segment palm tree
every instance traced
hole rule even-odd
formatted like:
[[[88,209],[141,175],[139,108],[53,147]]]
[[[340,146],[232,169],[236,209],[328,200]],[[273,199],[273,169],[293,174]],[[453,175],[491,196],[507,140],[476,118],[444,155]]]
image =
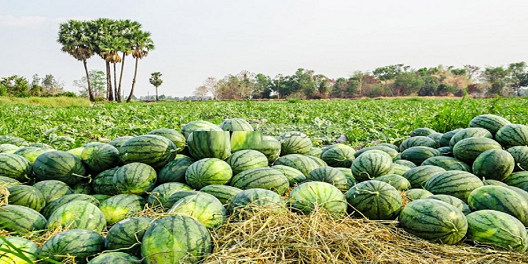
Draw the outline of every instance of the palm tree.
[[[132,48],[131,41],[133,38],[133,32],[136,30],[140,30],[142,25],[138,21],[133,21],[127,19],[127,20],[117,20],[118,26],[118,30],[124,42],[120,49],[122,53],[122,59],[120,72],[119,81],[116,93],[118,96],[120,102],[121,100],[121,94],[125,95],[122,91],[122,81],[124,69],[124,65],[126,56],[132,52]]]
[[[130,40],[133,46],[131,53],[132,57],[135,58],[135,66],[134,73],[131,90],[126,102],[130,102],[131,98],[132,98],[135,86],[137,74],[138,65],[138,61],[144,57],[148,56],[149,51],[154,49],[154,45],[152,39],[150,38],[151,34],[150,32],[135,29],[132,34],[133,38]]]
[[[115,21],[107,18],[100,18],[91,22],[91,29],[94,36],[94,46],[96,47],[94,51],[105,61],[106,68],[107,86],[107,100],[114,101],[114,95],[113,91],[112,86],[111,70],[110,63],[122,61],[112,45],[116,43],[112,43],[116,35],[116,25]]]
[[[66,23],[60,24],[59,29],[58,38],[57,40],[62,46],[61,50],[69,54],[78,60],[83,62],[84,67],[87,80],[88,92],[90,101],[95,101],[95,99],[89,78],[89,75],[87,65],[87,60],[94,55],[94,49],[92,43],[92,37],[87,22],[74,20],[70,20]]]
[[[163,82],[160,77],[163,75],[159,72],[154,72],[150,74],[152,75],[151,76],[149,80],[150,83],[155,86],[156,90],[156,101],[159,101],[158,92],[158,88]]]

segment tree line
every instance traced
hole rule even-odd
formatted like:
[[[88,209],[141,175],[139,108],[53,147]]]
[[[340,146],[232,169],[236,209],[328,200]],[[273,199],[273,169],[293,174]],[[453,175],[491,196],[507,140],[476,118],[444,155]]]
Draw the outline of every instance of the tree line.
[[[292,98],[309,99],[344,98],[415,95],[422,96],[445,96],[449,95],[460,96],[466,92],[475,96],[490,96],[494,95],[509,96],[521,96],[521,88],[528,85],[528,65],[524,62],[510,63],[506,68],[502,66],[481,68],[473,65],[465,65],[461,68],[440,65],[436,67],[414,69],[404,64],[397,64],[377,68],[370,72],[356,71],[348,77],[330,78],[322,74],[318,74],[311,70],[300,68],[292,75],[285,75],[279,74],[273,78],[261,73],[256,74],[248,71],[242,71],[235,75],[229,74],[221,79],[208,77],[201,86],[195,88],[194,95],[199,99],[209,98],[226,100],[231,99],[245,99]]]
[[[14,75],[0,78],[0,96],[7,96],[24,97],[35,96],[44,97],[61,96],[76,97],[75,93],[67,91],[64,91],[64,83],[55,78],[52,74],[46,74],[42,79],[38,74],[34,74],[31,82],[23,76]]]

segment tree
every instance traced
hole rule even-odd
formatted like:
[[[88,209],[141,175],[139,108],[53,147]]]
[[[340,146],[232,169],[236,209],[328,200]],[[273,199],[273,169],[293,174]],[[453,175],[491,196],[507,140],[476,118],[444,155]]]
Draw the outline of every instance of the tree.
[[[398,96],[403,95],[409,95],[419,91],[424,84],[424,82],[421,77],[413,72],[405,72],[396,76],[392,89],[392,93]]]
[[[255,76],[255,83],[253,87],[252,96],[252,98],[270,98],[272,91],[272,81],[270,77],[260,73]]]
[[[201,85],[194,90],[193,94],[201,100],[205,100],[204,99],[208,92],[207,87],[205,85]]]
[[[57,80],[55,78],[52,74],[48,74],[42,79],[41,84],[45,90],[48,94],[54,95],[58,94],[62,92],[64,87],[64,84]]]
[[[58,37],[57,41],[62,45],[61,50],[69,54],[79,61],[82,61],[84,67],[87,80],[89,79],[89,75],[87,65],[87,60],[94,55],[94,43],[87,23],[75,20],[69,20],[68,22],[60,24],[59,29]],[[89,80],[87,86],[90,102],[95,100],[91,86]]]
[[[18,97],[26,97],[30,96],[30,88],[28,80],[22,76],[14,75],[8,77],[3,77],[0,81],[0,96],[8,95]]]
[[[523,61],[524,62],[513,63],[509,64],[508,68],[509,72],[509,77],[511,85],[512,88],[516,96],[520,96],[520,88],[524,86],[528,86],[528,73],[527,68],[528,68],[527,64]]]
[[[211,94],[214,100],[218,99],[219,93],[220,93],[218,81],[216,78],[212,77],[207,77],[205,81],[204,80],[204,85],[206,88]]]
[[[480,71],[480,67],[472,65],[464,65],[464,67],[466,70],[468,77],[469,80],[474,80],[474,78],[478,77],[478,72]]]
[[[486,81],[488,84],[489,88],[488,93],[490,94],[494,94],[503,95],[503,90],[506,85],[507,80],[506,79],[506,78],[509,74],[509,70],[504,68],[501,66],[497,67],[486,67],[484,71],[483,76]]]
[[[102,97],[104,98],[105,94],[106,87],[106,77],[104,72],[100,70],[89,70],[89,81],[91,85],[93,92],[95,98]],[[73,85],[79,88],[79,92],[81,96],[88,96],[88,91],[87,87],[88,81],[84,76],[79,80],[75,80]]]
[[[134,76],[133,77],[132,85],[129,97],[127,98],[127,102],[130,102],[131,98],[132,98],[135,86],[137,74],[138,64],[139,59],[141,59],[147,56],[149,52],[155,48],[152,39],[150,38],[151,34],[150,32],[140,30],[138,27],[131,32],[132,39],[129,41],[132,45],[131,55],[135,60]]]
[[[159,101],[158,92],[158,87],[164,82],[161,79],[162,74],[159,72],[153,72],[152,74],[151,72],[151,76],[149,80],[149,81],[154,87],[155,85],[156,93],[156,101]]]

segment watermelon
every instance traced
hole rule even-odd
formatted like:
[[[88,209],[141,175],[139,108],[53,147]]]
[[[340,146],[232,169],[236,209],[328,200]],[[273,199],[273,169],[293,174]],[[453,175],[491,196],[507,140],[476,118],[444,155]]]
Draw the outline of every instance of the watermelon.
[[[416,165],[420,165],[423,161],[431,157],[438,156],[442,155],[441,154],[438,150],[430,147],[424,146],[415,146],[405,149],[401,154],[401,159],[407,160],[412,162]]]
[[[356,158],[368,151],[374,150],[378,150],[383,152],[387,154],[391,157],[392,160],[396,160],[399,154],[399,152],[393,148],[381,145],[376,145],[374,146],[366,147],[359,150],[354,153],[354,155]]]
[[[434,133],[436,133],[436,131],[430,128],[423,127],[425,128],[418,128],[411,131],[410,135],[411,137],[418,136],[426,136],[430,135]]]
[[[6,153],[0,153],[0,175],[18,180],[18,181],[25,182],[29,180],[31,175],[32,167],[30,162],[25,158],[21,156],[16,154]]]
[[[53,151],[53,149],[49,149],[34,147],[24,147],[17,149],[13,154],[19,155],[25,158],[32,164],[39,155],[46,152]]]
[[[128,140],[134,137],[132,136],[124,136],[116,138],[107,143],[113,146],[117,149],[118,149]]]
[[[8,187],[9,194],[8,199],[8,204],[19,205],[27,207],[32,209],[38,212],[46,205],[46,200],[44,196],[40,190],[34,187],[26,185],[16,185]]]
[[[89,202],[97,206],[101,205],[100,204],[98,200],[94,197],[89,195],[83,194],[67,194],[51,202],[45,206],[42,210],[42,214],[47,218],[49,218],[54,211],[61,206],[73,201],[84,201]]]
[[[434,140],[437,144],[436,144],[438,148],[440,145],[440,141],[443,135],[443,134],[435,132],[436,133],[433,133],[426,136]]]
[[[483,137],[469,137],[471,138],[466,138],[459,141],[455,144],[452,150],[454,157],[467,163],[470,164],[482,153],[487,150],[496,149],[501,150],[502,146],[497,142],[492,139]]]
[[[387,154],[383,152],[379,151],[372,150],[362,154],[355,159],[352,164],[351,169],[355,179],[359,182],[365,181],[380,176],[390,173],[392,168],[392,158]]]
[[[104,250],[104,237],[98,233],[94,231],[83,229],[71,229],[59,233],[51,237],[43,244],[39,254],[47,259],[48,258],[57,261],[61,261],[66,260],[66,255],[75,257],[75,263],[87,263],[86,259],[99,253]]]
[[[47,228],[50,229],[63,228],[76,229],[78,228],[101,232],[106,229],[106,225],[107,223],[105,217],[99,208],[91,203],[84,201],[73,201],[61,206],[54,211],[48,219]]]
[[[347,177],[339,170],[335,168],[329,167],[321,167],[313,170],[306,176],[307,180],[312,181],[320,181],[329,183],[335,186],[341,191],[346,191],[349,189]]]
[[[147,202],[150,206],[156,207],[157,206],[161,206],[167,209],[171,207],[166,206],[167,201],[170,196],[176,192],[184,190],[192,190],[192,188],[185,184],[177,182],[170,182],[159,185],[151,191],[148,197]]]
[[[276,193],[272,191],[264,189],[258,188],[251,189],[245,190],[235,195],[230,202],[227,208],[229,213],[233,214],[237,214],[243,218],[244,216],[244,212],[250,212],[254,211],[259,210],[259,207],[265,207],[281,211],[284,205],[284,200]]]
[[[78,158],[80,161],[82,153],[82,152],[84,149],[84,147],[77,147],[79,148],[75,148],[67,150],[67,152],[72,154]]]
[[[89,181],[84,180],[84,181],[79,182],[70,187],[72,188],[73,193],[83,194],[87,194],[89,195],[93,193],[93,191],[91,185]]]
[[[113,183],[118,192],[124,194],[133,194],[142,195],[150,191],[154,188],[157,178],[157,174],[153,167],[143,163],[136,162],[132,163],[129,163],[121,167],[115,171],[113,178]]]
[[[528,188],[528,171],[517,171],[519,172],[514,172],[511,174],[505,179],[502,181],[508,185],[514,186],[523,189],[527,190]]]
[[[419,199],[408,203],[401,211],[398,219],[401,227],[406,231],[414,235],[424,239],[445,244],[456,244],[464,238],[467,232],[468,227],[468,223],[464,214],[459,209],[452,205],[442,201],[433,199]]]
[[[21,147],[12,144],[6,143],[4,144],[0,144],[0,153],[8,153],[12,154]]]
[[[195,161],[186,155],[178,154],[173,161],[171,161],[164,166],[164,167],[159,170],[157,179],[157,183],[160,184],[170,182],[185,182],[185,174],[188,168]]]
[[[432,195],[425,198],[426,199],[433,199],[442,201],[452,205],[459,209],[465,215],[466,215],[472,212],[471,211],[467,203],[466,203],[460,199],[450,195],[439,194],[433,195]]]
[[[424,146],[434,148],[438,147],[436,141],[426,136],[414,136],[405,140],[400,144],[399,149],[400,147],[400,152],[402,152],[408,148],[416,146]]]
[[[89,261],[88,264],[105,264],[109,263],[116,264],[130,264],[135,263],[140,264],[141,260],[140,259],[136,257],[123,252],[109,252],[107,253],[103,253],[97,256]]]
[[[305,134],[301,132],[294,131],[287,132],[281,133],[277,139],[281,144],[281,155],[295,154],[299,154],[303,155],[308,153],[313,146],[312,142],[309,137]]]
[[[487,245],[501,249],[510,250],[521,252],[526,252],[528,245],[528,239],[525,227],[519,220],[512,216],[502,212],[493,210],[481,210],[471,213],[466,216],[468,223],[468,227],[467,238],[480,244]]]
[[[156,135],[141,135],[127,140],[119,149],[119,154],[121,161],[125,164],[138,162],[147,164],[151,166],[155,169],[161,168],[174,159],[176,155],[176,146],[168,139],[162,136]]]
[[[471,173],[464,171],[451,170],[451,171],[440,172],[436,174],[432,177],[424,184],[424,188],[434,194],[442,194],[451,195],[460,199],[465,202],[468,202],[468,197],[472,191],[484,185],[478,177]]]
[[[121,167],[114,167],[116,168],[109,169],[101,172],[94,177],[91,184],[92,184],[92,188],[94,192],[98,194],[115,195],[119,193],[117,189],[116,188],[114,181],[114,176],[115,172]]]
[[[197,161],[190,165],[187,169],[185,175],[185,179],[188,184],[192,187],[196,189],[200,189],[207,185],[214,184],[227,184],[231,179],[233,175],[233,171],[227,162],[217,158],[206,158]]]
[[[110,195],[102,194],[92,194],[89,196],[91,196],[97,199],[99,202],[100,203],[105,200],[111,197]]]
[[[396,164],[405,166],[411,169],[417,167],[417,165],[411,161],[410,161],[403,159],[399,159],[394,161],[393,160],[393,164]]]
[[[270,167],[272,168],[281,171],[286,177],[288,179],[290,187],[291,186],[293,186],[298,183],[302,182],[306,180],[306,176],[300,171],[297,169],[288,166],[282,165],[274,165]]]
[[[0,176],[0,187],[7,187],[15,185],[19,185],[22,184],[22,183],[15,179],[8,177],[4,176]]]
[[[254,131],[253,127],[248,122],[243,119],[239,118],[228,118],[230,119],[225,119],[221,122],[220,127],[222,130],[227,131]]]
[[[473,211],[488,209],[499,211],[506,213],[515,217],[521,221],[526,226],[528,226],[528,201],[522,196],[513,190],[503,186],[487,185],[476,189],[470,193],[468,200],[468,204]]]
[[[384,146],[389,147],[397,151],[399,151],[399,146],[393,145],[395,144],[390,143],[382,142],[384,143],[380,143],[375,146]]]
[[[528,146],[528,126],[520,124],[510,124],[504,126],[499,129],[495,135],[495,140],[500,143],[503,147],[508,148],[516,146]]]
[[[501,181],[505,179],[513,172],[515,165],[515,161],[512,155],[508,152],[504,150],[500,149],[493,149],[482,152],[475,160],[472,166],[473,173],[478,176],[485,179],[493,179]]]
[[[400,175],[394,174],[387,174],[385,175],[377,177],[373,179],[376,180],[388,183],[399,191],[405,191],[411,189],[411,185],[409,181],[404,177]]]
[[[453,152],[451,147],[447,146],[443,147],[440,147],[435,150],[438,150],[439,151],[441,155],[445,156],[449,156],[451,157],[453,156]]]
[[[44,143],[38,142],[34,142],[36,143],[32,143],[27,146],[30,147],[35,147],[43,149],[49,149],[54,150],[52,149],[54,148],[49,145]]]
[[[114,224],[108,231],[105,241],[106,248],[110,250],[114,250],[134,255],[139,256],[141,252],[141,242],[144,234],[146,230],[150,227],[154,220],[144,217],[129,217]]]
[[[398,190],[389,184],[385,182],[374,180],[366,180],[368,181],[361,182],[349,189],[346,193],[346,199],[350,205],[351,211],[357,211],[363,216],[373,220],[391,220],[397,217],[402,207],[402,201],[401,196]]]
[[[231,186],[244,190],[255,188],[265,189],[273,191],[280,195],[284,194],[288,190],[289,182],[285,175],[281,171],[273,169],[268,167],[258,168],[243,171],[233,177],[230,183]]]
[[[325,167],[329,165],[324,161],[321,159],[314,156],[306,155],[305,156],[313,161],[320,167]]]
[[[20,237],[0,237],[0,263],[5,264],[19,264],[28,263],[28,260],[34,263],[37,259],[38,247],[35,243],[30,240]]]
[[[190,190],[180,190],[182,191],[177,191],[173,193],[169,196],[164,204],[165,209],[166,208],[170,208],[177,202],[185,197],[195,195],[200,191]]]
[[[5,230],[19,234],[24,234],[33,231],[42,230],[46,228],[47,221],[45,217],[38,212],[30,208],[24,206],[14,205],[4,205],[0,207],[0,227]]]
[[[506,150],[511,154],[515,161],[515,166],[514,171],[524,171],[528,170],[528,146],[517,146],[509,148]]]
[[[318,158],[321,158],[322,153],[322,149],[317,147],[312,147],[308,153],[306,153],[306,155],[311,156]]]
[[[179,215],[191,217],[199,221],[207,228],[214,229],[219,227],[226,222],[226,210],[222,203],[213,195],[203,192],[198,192],[194,195],[190,195],[183,198],[178,201],[172,206],[168,212],[169,215]]]
[[[234,196],[243,191],[240,189],[235,187],[224,185],[208,185],[199,190],[202,192],[210,194],[217,198],[223,205],[227,205]]]
[[[484,180],[483,179],[483,184],[486,185],[494,185],[505,186],[509,186],[505,183],[500,181],[495,180],[488,179]]]
[[[469,126],[470,127],[478,127],[486,129],[492,134],[494,134],[503,126],[511,124],[508,120],[500,116],[491,114],[483,114],[475,117],[470,121]]]
[[[230,135],[228,131],[195,131],[189,136],[187,141],[188,147],[189,152],[193,158],[197,160],[207,158],[215,158],[223,160],[227,158],[231,153],[231,140]]]
[[[212,239],[206,227],[198,221],[192,218],[185,216],[176,215],[165,217],[154,223],[147,229],[143,237],[141,247],[141,254],[144,258],[143,262],[147,264],[156,263],[194,263],[198,262],[207,254],[212,253]]]
[[[195,131],[224,131],[219,126],[210,122],[202,120],[198,120],[187,123],[183,127],[182,125],[181,132],[185,137],[188,140],[191,133]]]
[[[235,175],[245,170],[262,167],[268,167],[268,160],[266,156],[260,152],[255,150],[241,150],[236,152],[235,152],[226,159],[226,162],[230,165],[234,175]]]
[[[272,163],[276,161],[279,157],[281,154],[281,144],[278,140],[271,136],[263,136],[262,139],[261,144],[255,146],[254,149],[255,149],[263,153],[267,157],[269,162]]]
[[[321,159],[326,162],[329,166],[336,167],[343,167],[350,168],[355,157],[355,150],[351,147],[345,146],[347,147],[331,147],[324,151],[321,155]]]
[[[305,214],[309,214],[322,208],[327,211],[332,215],[336,217],[341,217],[346,214],[347,206],[345,197],[341,191],[331,184],[324,182],[317,182],[309,182],[303,183],[294,188],[290,193],[288,199],[289,206],[294,210]]]
[[[405,197],[411,201],[422,199],[424,199],[433,195],[432,193],[424,189],[423,189],[414,188],[404,192]]]
[[[471,171],[471,167],[469,165],[462,161],[453,157],[443,156],[437,156],[426,159],[424,162],[422,162],[421,166],[427,165],[431,165],[440,167],[446,170],[460,170],[469,172]]]
[[[176,148],[176,152],[178,153],[182,152],[186,145],[186,138],[183,134],[178,131],[174,129],[166,128],[158,128],[160,129],[155,129],[147,133],[147,135],[157,135],[162,136],[172,141]]]
[[[4,135],[0,135],[0,144],[10,144],[15,145],[21,147],[27,146],[29,145],[27,141],[22,138],[12,136]]]
[[[231,131],[231,150],[233,153],[242,150],[251,149],[258,150],[258,147],[262,144],[264,139],[262,131]],[[278,147],[280,150],[280,142]]]
[[[452,137],[457,133],[462,130],[461,128],[459,129],[457,129],[449,131],[443,134],[441,138],[440,137],[439,146],[442,147],[450,147],[450,144],[449,144]]]
[[[81,154],[81,160],[88,169],[95,173],[98,173],[105,170],[113,168],[119,165],[120,161],[118,149],[113,146],[109,144],[99,143],[84,148]]]
[[[394,163],[392,164],[392,168],[391,170],[393,174],[397,174],[398,175],[403,176],[404,173],[411,169],[410,167],[396,163]]]
[[[314,169],[321,167],[316,161],[306,156],[298,154],[288,154],[290,155],[286,155],[282,156],[275,161],[273,165],[282,165],[291,167],[296,169],[300,171],[306,176]]]
[[[32,185],[41,192],[44,198],[45,202],[45,204],[48,204],[65,195],[74,193],[73,192],[73,191],[68,185],[61,181],[55,180],[44,180],[46,181],[41,181],[34,184]]]
[[[140,196],[132,194],[120,194],[111,197],[103,201],[99,207],[103,214],[108,224],[108,225],[112,225],[142,210],[145,203],[144,199]]]
[[[463,139],[469,138],[472,137],[483,137],[493,139],[493,137],[492,133],[487,130],[483,128],[477,127],[469,127],[471,128],[466,128],[459,131],[455,134],[454,134],[450,140],[449,145],[449,146],[453,148],[457,142]]]
[[[347,168],[335,168],[341,171],[345,176],[347,179],[347,184],[349,188],[357,184],[358,183],[356,179],[354,177],[352,173],[351,169]]]
[[[33,172],[39,180],[60,180],[71,186],[81,181],[82,179],[87,178],[86,174],[86,170],[81,160],[71,153],[63,151],[51,151],[39,155],[33,164]]]

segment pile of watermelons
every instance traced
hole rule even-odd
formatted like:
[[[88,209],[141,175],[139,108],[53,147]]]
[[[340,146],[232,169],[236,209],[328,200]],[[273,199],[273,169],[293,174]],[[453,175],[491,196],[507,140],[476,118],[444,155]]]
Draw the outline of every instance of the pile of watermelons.
[[[227,119],[219,125],[203,121],[190,122],[178,130],[166,128],[156,129],[145,135],[121,137],[106,143],[94,142],[67,151],[55,150],[43,143],[28,143],[24,139],[0,135],[0,226],[6,236],[0,240],[0,263],[23,263],[28,260],[44,259],[59,261],[72,255],[77,263],[162,263],[197,262],[213,251],[210,231],[225,224],[227,217],[244,220],[244,213],[262,206],[276,209],[278,214],[288,210],[301,214],[309,214],[316,209],[325,209],[335,217],[364,217],[374,220],[397,220],[401,228],[418,237],[443,244],[470,242],[509,251],[526,251],[528,246],[528,126],[511,123],[502,117],[488,114],[474,117],[468,126],[441,134],[427,128],[417,128],[399,146],[383,143],[358,150],[341,143],[316,149],[308,136],[301,132],[286,132],[277,137],[265,136],[242,119]],[[39,246],[26,237],[54,229],[60,230]],[[137,215],[147,208],[154,208],[160,213],[147,217]]]

